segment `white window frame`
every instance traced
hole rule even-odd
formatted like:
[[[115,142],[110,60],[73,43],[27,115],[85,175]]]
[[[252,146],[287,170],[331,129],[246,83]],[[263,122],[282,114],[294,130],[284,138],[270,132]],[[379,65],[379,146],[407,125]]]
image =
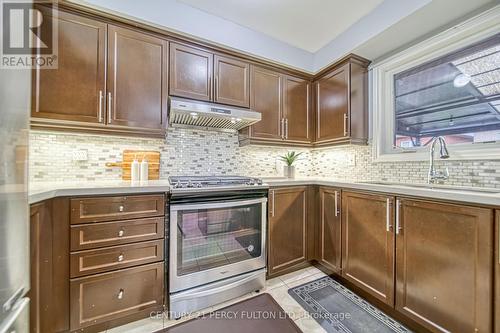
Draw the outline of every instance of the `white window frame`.
[[[373,145],[375,161],[380,162],[403,161],[420,161],[428,159],[428,147],[423,147],[407,149],[394,147],[394,75],[408,69],[437,58],[459,49],[483,40],[500,32],[500,4],[439,34],[415,45],[397,54],[370,66],[371,78],[371,94],[373,122]],[[450,159],[455,160],[500,159],[500,142],[495,143],[457,144],[449,145]]]

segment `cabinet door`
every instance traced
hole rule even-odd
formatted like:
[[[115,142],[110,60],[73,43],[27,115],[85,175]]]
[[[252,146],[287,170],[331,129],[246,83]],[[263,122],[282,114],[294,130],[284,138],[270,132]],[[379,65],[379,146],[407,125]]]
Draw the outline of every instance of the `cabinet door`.
[[[396,242],[397,246],[396,277],[396,309],[434,332],[492,332],[492,302],[493,270],[492,266],[493,214],[491,210],[466,206],[401,199],[399,207]]]
[[[343,277],[388,305],[393,306],[394,302],[394,261],[395,241],[393,229],[393,197],[352,192],[342,192],[342,226],[343,244],[342,253]]]
[[[69,223],[68,219],[69,213],[68,200],[64,198],[57,198],[32,205],[30,209],[30,276],[31,284],[28,296],[30,300],[30,332],[34,333],[57,332],[69,332]]]
[[[41,332],[48,332],[52,330],[52,323],[50,319],[52,311],[52,304],[51,300],[52,288],[52,267],[53,263],[52,256],[52,221],[50,215],[50,210],[47,203],[43,202],[31,206],[30,221],[30,243],[31,263],[30,274],[31,286],[29,294],[30,300],[30,332],[36,333]]]
[[[306,187],[294,187],[288,188],[272,189],[270,193],[271,199],[269,226],[269,248],[268,266],[269,270],[268,274],[274,276],[287,269],[306,261],[306,219],[307,213],[306,202]]]
[[[178,96],[206,101],[212,101],[212,83],[213,61],[213,54],[204,51],[199,49],[173,43],[170,44],[170,95]]]
[[[341,272],[341,250],[342,246],[341,241],[341,215],[340,213],[341,201],[340,197],[341,193],[340,189],[326,188],[320,188],[320,236],[319,249],[320,263],[329,269],[335,272]]]
[[[312,138],[310,128],[310,82],[306,80],[290,76],[284,76],[283,81],[283,103],[285,122],[285,140],[289,141],[310,142]]]
[[[125,126],[132,128],[143,128],[159,130],[166,127],[167,97],[167,41],[131,30],[109,25],[109,40],[108,93],[107,97],[108,117],[108,123],[112,125]]]
[[[214,59],[215,69],[214,68],[215,86],[215,96],[214,100],[219,103],[249,108],[250,102],[250,87],[250,65],[246,63],[233,58],[225,57],[216,55]]]
[[[346,64],[316,82],[316,106],[317,110],[316,135],[316,141],[319,142],[338,139],[349,136],[349,105],[350,101],[349,86],[349,64]]]
[[[106,24],[101,22],[70,14],[59,10],[58,25],[58,68],[53,70],[34,70],[33,99],[32,117],[49,119],[61,121],[73,121],[89,123],[104,123],[105,66],[106,38]],[[48,20],[54,20],[47,14],[44,18]]]
[[[495,236],[496,234],[495,243],[495,261],[494,259],[495,267],[495,297],[494,295],[495,303],[495,323],[494,321],[495,327],[495,333],[500,333],[500,210],[496,210],[496,223]]]
[[[251,137],[269,140],[282,140],[283,131],[282,100],[281,96],[282,82],[282,78],[279,73],[269,70],[253,66],[251,66],[250,106],[252,110],[260,112],[262,117],[261,121],[251,126],[250,129]]]

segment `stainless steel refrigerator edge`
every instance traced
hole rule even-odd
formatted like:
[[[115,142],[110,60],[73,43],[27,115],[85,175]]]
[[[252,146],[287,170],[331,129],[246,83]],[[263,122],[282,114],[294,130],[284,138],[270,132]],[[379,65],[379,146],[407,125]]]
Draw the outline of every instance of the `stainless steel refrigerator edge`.
[[[31,71],[23,69],[0,69],[0,333],[24,333],[29,331],[29,300],[26,296],[30,286],[29,255],[29,213],[27,183],[28,132],[31,97]]]

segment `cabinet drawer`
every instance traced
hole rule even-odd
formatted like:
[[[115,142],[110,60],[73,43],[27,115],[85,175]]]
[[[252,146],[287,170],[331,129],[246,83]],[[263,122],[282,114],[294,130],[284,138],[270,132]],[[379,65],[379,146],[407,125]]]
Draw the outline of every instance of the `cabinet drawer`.
[[[70,261],[71,278],[92,274],[100,273],[118,269],[124,268],[161,261],[164,259],[164,239],[160,240],[106,248],[95,250],[89,250],[72,253]]]
[[[157,239],[164,238],[164,217],[150,218],[135,220],[112,222],[106,222],[95,224],[89,224],[75,225],[71,226],[71,250],[74,251],[109,246],[126,244],[130,243]]]
[[[154,308],[163,304],[164,286],[164,262],[129,269],[82,278],[74,279],[70,281],[71,321],[71,330],[82,328],[130,315],[149,308]]]
[[[89,223],[96,222],[138,218],[160,216],[164,215],[164,195],[141,195],[139,196],[124,196],[108,197],[80,198],[71,200],[71,224]]]

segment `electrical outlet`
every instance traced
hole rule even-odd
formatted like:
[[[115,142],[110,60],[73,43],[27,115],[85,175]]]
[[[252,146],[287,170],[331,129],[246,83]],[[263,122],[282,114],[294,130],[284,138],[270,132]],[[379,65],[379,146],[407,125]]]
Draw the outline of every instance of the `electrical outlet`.
[[[75,161],[87,161],[88,159],[88,150],[84,150],[86,149],[82,150],[74,150],[72,153],[72,160]]]
[[[352,167],[356,166],[356,156],[353,154],[349,154],[346,156],[347,164],[348,166]]]

